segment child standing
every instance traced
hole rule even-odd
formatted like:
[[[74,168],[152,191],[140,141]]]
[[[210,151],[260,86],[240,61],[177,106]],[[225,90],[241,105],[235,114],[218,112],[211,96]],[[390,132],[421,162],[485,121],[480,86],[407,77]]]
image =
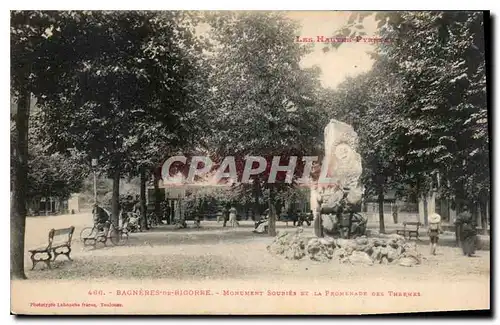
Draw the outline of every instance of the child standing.
[[[440,232],[441,234],[441,218],[439,214],[433,213],[429,218],[429,225],[428,234],[430,238],[430,250],[432,255],[436,255],[436,250],[437,244],[439,237]]]

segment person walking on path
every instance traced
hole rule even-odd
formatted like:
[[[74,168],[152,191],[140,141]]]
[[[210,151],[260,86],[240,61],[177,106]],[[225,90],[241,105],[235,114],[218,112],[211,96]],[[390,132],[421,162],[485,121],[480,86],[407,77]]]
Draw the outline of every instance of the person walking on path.
[[[441,217],[439,214],[433,213],[429,218],[429,223],[428,234],[430,238],[430,249],[431,255],[436,255],[436,251],[437,245],[439,238],[439,234],[442,232],[441,227]]]

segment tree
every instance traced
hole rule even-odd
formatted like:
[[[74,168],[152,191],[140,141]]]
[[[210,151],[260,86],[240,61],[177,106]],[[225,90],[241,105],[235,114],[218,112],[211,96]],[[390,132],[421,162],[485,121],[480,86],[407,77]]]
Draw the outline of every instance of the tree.
[[[54,196],[64,200],[70,197],[71,194],[79,191],[82,187],[83,181],[89,172],[89,168],[85,168],[76,152],[66,156],[59,153],[52,154],[48,154],[37,140],[34,135],[30,134],[29,141],[28,182],[28,191],[27,196],[29,199]]]
[[[28,126],[30,99],[30,93],[23,90],[21,95],[18,100],[17,113],[15,117],[15,136],[16,140],[13,146],[11,146],[11,156],[14,157],[14,169],[13,186],[11,190],[11,205],[12,205],[10,222],[11,226],[11,279],[27,279],[24,270],[24,244],[26,209],[27,200],[28,168]]]
[[[485,17],[482,12],[380,12],[374,16],[379,22],[380,36],[390,41],[377,45],[374,57],[378,62],[387,62],[402,85],[400,101],[395,110],[390,124],[392,131],[396,157],[405,157],[397,163],[404,180],[411,181],[422,195],[438,187],[454,196],[456,201],[474,203],[489,195],[489,150],[486,102],[486,89],[484,27]],[[340,32],[355,37],[363,29],[361,24],[365,16],[356,13]]]
[[[333,92],[325,94],[322,101],[325,110],[330,106],[332,117],[352,125],[359,137],[359,151],[362,158],[363,172],[361,178],[365,188],[365,195],[377,197],[379,208],[379,224],[381,233],[385,232],[384,215],[384,196],[388,189],[397,186],[401,178],[397,164],[399,159],[395,131],[392,123],[397,120],[396,109],[403,101],[401,84],[394,72],[394,68],[386,61],[377,61],[372,70],[353,78],[348,78]]]
[[[51,24],[50,16],[40,12],[30,11],[23,12],[13,11],[11,15],[11,95],[17,104],[17,108],[12,117],[14,124],[13,136],[15,140],[11,142],[11,157],[13,157],[14,167],[11,194],[11,224],[10,228],[11,238],[11,279],[27,279],[24,270],[24,240],[26,216],[26,208],[28,187],[28,138],[30,110],[32,95],[36,87],[34,87],[39,81],[44,79],[45,72],[32,63],[40,56],[37,50],[41,44],[46,43],[45,31]]]
[[[199,55],[202,50],[195,41],[189,22],[185,22],[183,13],[173,12],[164,13],[131,11],[123,12],[81,13],[80,21],[89,28],[80,27],[70,38],[63,30],[53,32],[50,38],[61,46],[88,48],[97,42],[105,45],[86,52],[73,68],[73,72],[47,92],[54,95],[44,97],[41,104],[46,108],[42,115],[46,139],[59,151],[75,147],[78,151],[88,153],[89,158],[98,157],[103,170],[114,180],[112,214],[116,224],[118,216],[119,179],[124,175],[137,174],[138,170],[146,167],[145,159],[137,160],[138,156],[145,153],[141,146],[149,147],[145,143],[149,142],[153,144],[179,142],[190,135],[193,109],[199,106],[194,95],[199,85],[192,82],[199,71]]]
[[[128,172],[134,165],[125,159],[130,151],[143,137],[130,131],[137,121],[144,120],[144,116],[157,116],[159,123],[154,126],[170,130],[165,136],[170,141],[173,135],[181,139],[193,129],[187,128],[185,121],[194,121],[192,108],[198,98],[189,94],[198,86],[191,82],[197,74],[196,64],[202,49],[193,39],[191,22],[183,12],[158,13],[154,12],[56,11],[13,11],[11,15],[11,92],[18,105],[14,118],[16,139],[11,148],[15,163],[13,180],[11,224],[11,278],[24,278],[24,236],[26,212],[29,108],[32,93],[41,109],[40,120],[43,125],[41,135],[49,146],[49,151],[64,153],[71,149],[87,154],[87,159],[99,157],[102,170],[114,179],[112,212],[116,223],[118,214],[119,179],[124,170]]]
[[[269,208],[274,205],[277,192],[287,188],[291,185],[284,181],[284,173],[278,174],[278,182],[271,184],[266,182],[272,156],[281,156],[283,166],[291,156],[313,155],[319,150],[310,144],[320,142],[322,138],[323,128],[316,123],[320,120],[317,109],[313,108],[315,92],[319,87],[318,69],[301,70],[299,63],[302,56],[308,53],[309,48],[293,41],[299,27],[294,21],[287,19],[280,13],[230,13],[214,15],[208,20],[212,28],[212,37],[215,42],[212,59],[213,73],[211,77],[213,99],[218,109],[218,117],[216,121],[218,132],[212,136],[212,151],[217,157],[234,156],[241,160],[248,155],[267,156],[267,169],[262,174],[252,178],[256,205],[259,206],[259,198],[266,187],[269,191]],[[269,225],[269,235],[275,235],[275,215],[271,213]]]

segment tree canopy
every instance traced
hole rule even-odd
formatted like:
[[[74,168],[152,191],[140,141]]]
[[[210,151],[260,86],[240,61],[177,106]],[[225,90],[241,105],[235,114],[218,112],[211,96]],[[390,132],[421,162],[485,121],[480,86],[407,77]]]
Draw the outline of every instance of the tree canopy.
[[[487,200],[490,186],[488,124],[486,89],[484,25],[485,21],[483,12],[381,12],[375,14],[381,38],[391,41],[378,44],[373,54],[375,61],[372,71],[340,85],[335,97],[340,101],[340,111],[344,112],[350,107],[357,107],[354,113],[344,113],[343,119],[353,119],[366,145],[363,151],[364,165],[368,173],[389,175],[380,169],[378,162],[382,162],[394,172],[401,185],[410,183],[421,195],[432,189],[438,189],[442,194],[470,204]],[[341,32],[355,36],[364,30],[362,22],[366,15],[355,13]],[[379,157],[375,164],[370,163],[370,158]],[[363,122],[363,113],[369,118]]]

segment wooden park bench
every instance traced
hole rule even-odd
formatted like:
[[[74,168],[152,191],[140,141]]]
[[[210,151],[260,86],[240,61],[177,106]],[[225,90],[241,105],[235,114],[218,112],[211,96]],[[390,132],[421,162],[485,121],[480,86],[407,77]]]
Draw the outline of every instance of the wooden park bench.
[[[402,229],[397,230],[397,234],[401,235],[406,238],[410,239],[413,237],[412,236],[416,238],[414,239],[420,240],[419,235],[419,228],[424,225],[423,224],[419,222],[404,222],[403,224],[404,228]],[[412,227],[412,229],[408,229],[407,227]]]
[[[72,260],[70,256],[71,250],[71,242],[73,233],[75,228],[72,226],[68,228],[58,229],[50,229],[48,237],[48,245],[46,246],[35,249],[29,251],[31,254],[31,259],[33,264],[32,269],[33,270],[38,262],[45,262],[49,269],[51,267],[50,263],[53,257],[54,262],[58,255],[66,255],[69,260]]]
[[[284,215],[279,216],[279,218],[277,218],[277,221],[285,222],[287,228],[289,222],[293,222],[293,218],[291,217],[287,214],[282,214]]]

